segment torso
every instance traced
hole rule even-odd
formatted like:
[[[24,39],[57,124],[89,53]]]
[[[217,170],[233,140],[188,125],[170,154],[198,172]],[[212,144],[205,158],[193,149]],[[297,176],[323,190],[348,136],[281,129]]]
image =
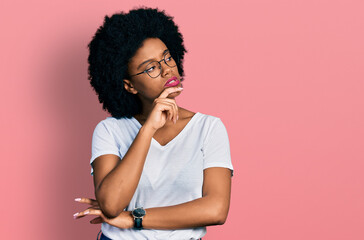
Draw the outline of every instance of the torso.
[[[191,119],[194,115],[195,113],[183,108],[179,107],[179,118],[176,123],[176,124],[172,123],[164,125],[164,126],[156,131],[153,137],[159,144],[163,146],[167,144],[172,140],[181,132]],[[137,116],[134,117],[141,123],[142,126],[144,124],[145,120],[144,121]]]

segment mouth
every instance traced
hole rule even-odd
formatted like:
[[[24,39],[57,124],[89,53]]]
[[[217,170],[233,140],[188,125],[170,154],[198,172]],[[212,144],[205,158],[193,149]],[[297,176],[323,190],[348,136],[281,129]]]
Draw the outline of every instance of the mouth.
[[[178,78],[174,76],[175,77],[170,78],[166,83],[164,87],[170,87],[177,86],[180,82]]]

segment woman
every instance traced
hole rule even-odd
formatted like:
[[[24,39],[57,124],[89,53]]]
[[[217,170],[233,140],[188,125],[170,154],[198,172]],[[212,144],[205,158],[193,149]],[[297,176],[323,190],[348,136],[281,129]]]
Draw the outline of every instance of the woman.
[[[176,104],[175,98],[183,92],[182,83],[184,74],[182,60],[186,51],[183,44],[183,38],[171,17],[158,9],[141,8],[132,10],[128,13],[115,14],[110,18],[106,16],[104,23],[98,30],[89,45],[89,79],[103,106],[112,115],[98,123],[94,131],[92,141],[91,173],[94,178],[96,200],[85,198],[79,198],[75,201],[91,204],[89,208],[74,215],[75,219],[90,215],[98,216],[90,223],[102,223],[100,239],[199,239],[206,234],[206,226],[223,224],[227,218],[230,200],[231,178],[234,169],[231,163],[228,135],[220,118],[184,109]]]

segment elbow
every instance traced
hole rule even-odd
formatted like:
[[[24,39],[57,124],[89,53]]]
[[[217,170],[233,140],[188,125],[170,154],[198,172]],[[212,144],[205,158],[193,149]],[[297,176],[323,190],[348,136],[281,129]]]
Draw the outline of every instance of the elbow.
[[[100,204],[100,208],[103,213],[106,217],[110,219],[115,218],[123,211],[119,209],[118,209],[112,205],[105,203],[104,204]]]
[[[229,208],[229,206],[225,204],[221,203],[222,204],[216,204],[213,209],[211,218],[213,221],[213,225],[222,225],[226,222],[228,214]]]
[[[107,198],[100,196],[100,194],[97,194],[96,196],[100,209],[102,212],[106,217],[111,219],[116,217],[126,208],[120,208],[121,205]]]
[[[223,225],[226,221],[227,217],[227,213],[221,213],[217,214],[214,218],[215,222],[215,225]]]

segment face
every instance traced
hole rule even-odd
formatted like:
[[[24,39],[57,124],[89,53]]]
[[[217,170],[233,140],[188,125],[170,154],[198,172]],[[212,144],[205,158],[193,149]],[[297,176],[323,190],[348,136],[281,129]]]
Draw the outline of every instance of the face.
[[[182,86],[181,82],[180,82],[181,78],[178,72],[178,66],[171,67],[167,65],[164,61],[161,61],[168,50],[165,44],[158,38],[147,38],[143,43],[142,47],[139,48],[136,53],[130,61],[128,67],[129,75],[131,75],[130,79],[124,79],[124,86],[127,91],[134,94],[137,94],[139,98],[143,101],[153,102],[155,98],[159,96],[166,87],[165,85],[170,78],[176,77],[180,83],[177,86]],[[138,75],[134,75],[148,69],[151,71],[149,63],[153,61],[160,61],[161,67],[161,73],[158,77],[154,78],[151,77],[145,72]],[[168,98],[173,98],[179,95],[180,92],[169,94]],[[169,63],[167,57],[164,59]]]

